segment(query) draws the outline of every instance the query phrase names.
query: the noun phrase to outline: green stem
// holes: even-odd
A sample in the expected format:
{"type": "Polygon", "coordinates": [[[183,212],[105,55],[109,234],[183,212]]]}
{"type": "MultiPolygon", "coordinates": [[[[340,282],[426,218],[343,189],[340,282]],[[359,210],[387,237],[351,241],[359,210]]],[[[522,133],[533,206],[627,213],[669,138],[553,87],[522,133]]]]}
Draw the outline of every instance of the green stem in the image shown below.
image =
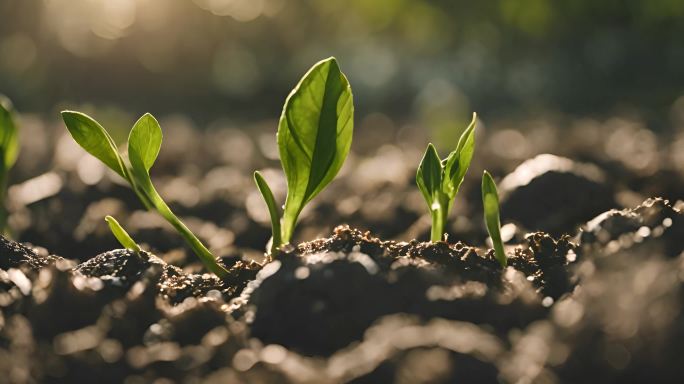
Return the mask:
{"type": "Polygon", "coordinates": [[[287,244],[291,241],[294,231],[299,213],[302,211],[300,210],[294,215],[290,215],[284,214],[281,222],[282,228],[281,235],[283,244],[287,244]]]}
{"type": "Polygon", "coordinates": [[[124,177],[128,182],[131,186],[134,192],[138,197],[148,211],[150,211],[156,207],[146,194],[142,187],[137,184],[131,174],[127,167],[122,166],[124,177]]]}
{"type": "Polygon", "coordinates": [[[148,200],[153,202],[156,209],[185,239],[194,252],[200,259],[208,270],[223,279],[227,276],[228,272],[225,268],[218,264],[215,257],[206,247],[187,227],[171,210],[154,188],[155,187],[151,187],[149,193],[153,196],[147,196],[148,200]]]}
{"type": "Polygon", "coordinates": [[[448,216],[450,209],[450,203],[449,198],[445,195],[440,194],[437,198],[437,204],[431,211],[432,224],[431,231],[431,241],[436,242],[443,241],[448,221],[448,216]]]}

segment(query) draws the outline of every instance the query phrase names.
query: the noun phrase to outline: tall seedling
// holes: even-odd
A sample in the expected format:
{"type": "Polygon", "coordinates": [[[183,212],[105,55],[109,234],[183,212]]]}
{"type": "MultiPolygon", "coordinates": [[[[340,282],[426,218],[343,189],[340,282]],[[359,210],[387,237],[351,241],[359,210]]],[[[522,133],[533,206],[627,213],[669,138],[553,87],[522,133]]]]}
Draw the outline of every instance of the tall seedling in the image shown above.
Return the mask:
{"type": "Polygon", "coordinates": [[[114,141],[106,130],[96,121],[87,115],[79,112],[69,111],[62,111],[62,117],[70,133],[76,142],[88,152],[126,180],[147,209],[154,209],[180,233],[194,252],[201,260],[209,271],[222,278],[226,276],[227,272],[204,245],[171,210],[156,190],[151,181],[149,172],[155,161],[161,148],[162,138],[161,126],[151,114],[144,114],[134,125],[130,132],[128,140],[128,164],[119,152],[114,141]]]}
{"type": "Polygon", "coordinates": [[[351,88],[345,76],[341,71],[335,58],[331,57],[315,64],[303,77],[287,98],[280,118],[277,135],[280,158],[287,182],[287,195],[282,216],[268,185],[259,172],[255,172],[254,177],[258,188],[264,198],[270,213],[273,233],[270,251],[272,253],[282,245],[290,242],[299,216],[304,206],[326,187],[335,177],[345,161],[351,145],[353,128],[353,98],[351,88]]]}

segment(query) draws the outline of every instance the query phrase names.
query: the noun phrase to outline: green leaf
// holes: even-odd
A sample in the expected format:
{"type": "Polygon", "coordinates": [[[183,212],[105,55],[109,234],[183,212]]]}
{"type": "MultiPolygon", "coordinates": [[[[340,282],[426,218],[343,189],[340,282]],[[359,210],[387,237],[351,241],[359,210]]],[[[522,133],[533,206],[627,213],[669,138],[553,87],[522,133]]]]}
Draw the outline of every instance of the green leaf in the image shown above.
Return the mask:
{"type": "Polygon", "coordinates": [[[111,231],[122,246],[127,249],[137,252],[141,252],[141,248],[130,236],[118,222],[118,221],[111,216],[107,215],[105,219],[108,224],[111,231]]]}
{"type": "Polygon", "coordinates": [[[473,117],[471,122],[461,136],[455,150],[450,153],[445,162],[444,192],[448,195],[450,199],[454,199],[469,167],[473,156],[475,143],[475,130],[477,119],[477,115],[473,112],[473,117]]]}
{"type": "Polygon", "coordinates": [[[281,235],[279,211],[273,194],[265,179],[263,177],[260,172],[256,171],[254,174],[254,179],[258,189],[265,201],[269,212],[272,228],[272,240],[271,249],[268,251],[272,254],[278,249],[282,242],[281,235]]]}
{"type": "Polygon", "coordinates": [[[79,112],[71,111],[63,111],[61,114],[67,128],[74,139],[83,149],[100,160],[106,165],[125,179],[127,179],[124,163],[112,138],[102,126],[96,121],[87,115],[79,112]]]}
{"type": "Polygon", "coordinates": [[[442,165],[435,147],[430,143],[427,147],[416,174],[416,182],[427,203],[431,210],[433,209],[433,204],[439,200],[437,196],[441,191],[442,177],[442,165]]]}
{"type": "Polygon", "coordinates": [[[494,247],[496,257],[503,268],[507,265],[507,260],[502,241],[500,231],[499,199],[496,185],[491,175],[486,171],[484,171],[482,182],[482,196],[484,211],[484,218],[486,226],[494,247]]]}
{"type": "Polygon", "coordinates": [[[7,98],[0,96],[0,163],[2,163],[1,173],[11,168],[15,162],[19,152],[18,131],[16,123],[14,119],[14,114],[11,102],[7,98]]]}
{"type": "Polygon", "coordinates": [[[350,85],[340,69],[336,60],[331,57],[316,64],[307,72],[287,98],[280,118],[277,136],[281,161],[288,185],[288,191],[283,218],[283,241],[289,242],[298,216],[305,204],[318,194],[337,174],[348,154],[352,140],[353,122],[353,99],[350,85]]]}
{"type": "Polygon", "coordinates": [[[146,113],[135,123],[129,135],[128,142],[128,154],[133,170],[139,172],[148,173],[156,160],[160,150],[163,136],[161,128],[157,120],[151,114],[146,113]]]}

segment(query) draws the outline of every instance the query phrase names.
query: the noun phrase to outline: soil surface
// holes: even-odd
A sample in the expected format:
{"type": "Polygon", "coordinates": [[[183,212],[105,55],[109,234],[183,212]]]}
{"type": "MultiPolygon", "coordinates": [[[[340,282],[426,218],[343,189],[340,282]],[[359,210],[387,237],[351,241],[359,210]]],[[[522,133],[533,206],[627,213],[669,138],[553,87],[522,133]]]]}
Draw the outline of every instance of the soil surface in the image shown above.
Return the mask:
{"type": "Polygon", "coordinates": [[[9,180],[8,204],[12,241],[0,237],[0,383],[455,383],[557,383],[684,382],[684,225],[682,216],[684,189],[683,129],[674,125],[654,135],[647,121],[633,115],[602,120],[540,115],[539,121],[492,120],[478,130],[476,155],[457,196],[447,230],[448,242],[429,244],[430,221],[424,200],[415,185],[415,172],[428,139],[423,128],[361,120],[349,160],[335,180],[302,211],[293,244],[269,260],[263,253],[270,236],[268,211],[252,180],[253,170],[261,170],[279,202],[285,199],[286,187],[273,137],[274,127],[271,121],[226,129],[224,122],[200,131],[184,118],[162,118],[165,140],[152,174],[156,188],[170,206],[231,272],[223,282],[206,272],[178,234],[154,212],[146,212],[131,190],[73,142],[60,122],[24,115],[21,126],[27,138],[9,180]],[[480,180],[483,168],[495,175],[501,196],[502,232],[510,266],[502,270],[486,245],[487,234],[482,219],[480,180]],[[121,251],[103,218],[112,214],[147,252],[121,251]]]}
{"type": "Polygon", "coordinates": [[[663,199],[650,199],[633,209],[607,211],[585,224],[577,235],[555,237],[542,232],[528,233],[520,245],[508,248],[509,267],[502,270],[490,250],[475,248],[461,242],[437,243],[384,241],[369,233],[345,226],[337,227],[331,236],[290,247],[262,263],[228,259],[229,276],[226,280],[177,268],[150,253],[112,250],[80,262],[50,254],[42,249],[0,238],[0,373],[7,382],[102,383],[229,383],[264,382],[321,383],[576,382],[684,382],[684,371],[680,358],[684,350],[684,264],[682,260],[684,219],[679,209],[663,199]]]}

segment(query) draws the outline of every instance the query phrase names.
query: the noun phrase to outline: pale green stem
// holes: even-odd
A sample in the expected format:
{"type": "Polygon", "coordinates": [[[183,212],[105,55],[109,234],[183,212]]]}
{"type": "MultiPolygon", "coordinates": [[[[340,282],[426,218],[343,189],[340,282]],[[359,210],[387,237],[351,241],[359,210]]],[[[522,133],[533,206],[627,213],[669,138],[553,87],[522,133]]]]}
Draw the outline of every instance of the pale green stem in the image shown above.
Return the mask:
{"type": "Polygon", "coordinates": [[[290,243],[293,235],[297,220],[300,210],[294,215],[290,215],[284,214],[281,222],[282,228],[282,244],[286,244],[290,243]]]}
{"type": "Polygon", "coordinates": [[[436,242],[443,241],[448,222],[448,217],[450,209],[450,203],[449,198],[445,195],[440,194],[437,198],[437,201],[431,209],[432,226],[431,229],[431,241],[436,242]]]}
{"type": "Polygon", "coordinates": [[[228,272],[225,268],[218,264],[214,256],[206,247],[187,227],[171,210],[152,186],[150,193],[153,195],[148,197],[149,201],[155,202],[155,207],[160,214],[183,236],[189,245],[204,264],[208,270],[216,275],[220,278],[225,278],[228,272]]]}

